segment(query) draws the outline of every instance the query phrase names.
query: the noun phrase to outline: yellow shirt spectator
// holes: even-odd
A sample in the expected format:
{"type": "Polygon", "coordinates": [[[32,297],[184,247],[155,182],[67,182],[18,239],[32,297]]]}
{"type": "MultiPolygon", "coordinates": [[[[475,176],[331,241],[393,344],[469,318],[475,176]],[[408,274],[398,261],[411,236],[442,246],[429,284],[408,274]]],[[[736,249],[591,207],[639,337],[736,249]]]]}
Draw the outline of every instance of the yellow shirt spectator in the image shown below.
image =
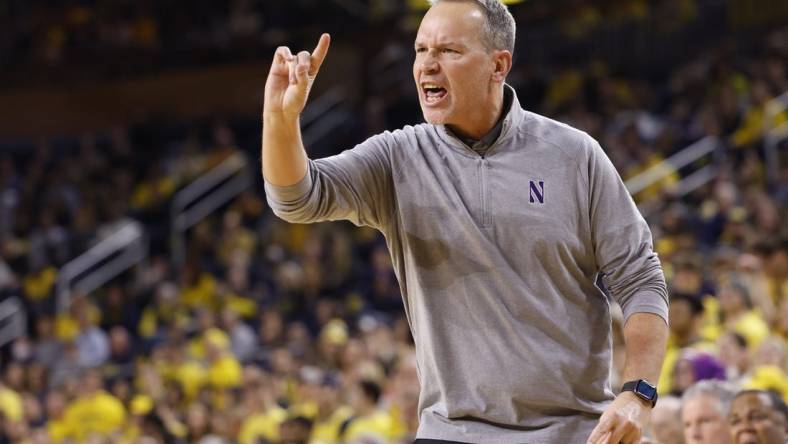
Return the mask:
{"type": "Polygon", "coordinates": [[[187,361],[175,368],[174,375],[175,381],[179,384],[183,391],[185,396],[188,400],[194,400],[206,383],[207,379],[207,373],[203,366],[194,361],[187,361]]]}
{"type": "Polygon", "coordinates": [[[749,311],[740,317],[734,324],[733,331],[745,337],[749,348],[753,350],[761,344],[769,335],[769,328],[763,318],[753,311],[749,311]]]}
{"type": "Polygon", "coordinates": [[[102,390],[100,390],[94,394],[78,398],[66,407],[64,415],[64,421],[71,432],[70,437],[80,440],[94,433],[106,435],[121,429],[126,419],[126,412],[122,403],[117,398],[102,390]]]}
{"type": "Polygon", "coordinates": [[[242,376],[242,368],[239,362],[228,353],[216,360],[209,368],[208,373],[208,380],[211,386],[215,388],[222,389],[236,387],[240,385],[242,376]]]}
{"type": "Polygon", "coordinates": [[[197,308],[202,307],[211,308],[215,308],[216,282],[213,277],[206,273],[202,273],[194,284],[188,287],[184,287],[181,292],[181,300],[184,305],[189,308],[197,308]]]}
{"type": "Polygon", "coordinates": [[[20,421],[23,417],[23,406],[22,397],[12,389],[0,385],[0,413],[2,413],[4,417],[13,421],[20,421]]]}
{"type": "Polygon", "coordinates": [[[263,413],[254,414],[246,419],[241,426],[238,438],[240,444],[255,444],[260,437],[270,442],[276,442],[279,438],[279,425],[287,419],[287,411],[279,407],[274,407],[263,413]]]}
{"type": "Polygon", "coordinates": [[[343,435],[343,441],[350,442],[367,437],[382,440],[388,442],[394,439],[397,427],[396,420],[387,412],[382,410],[378,410],[366,416],[353,419],[348,426],[343,435]]]}
{"type": "Polygon", "coordinates": [[[200,336],[190,341],[187,345],[188,354],[191,358],[198,359],[202,359],[206,358],[206,350],[209,344],[209,343],[222,350],[228,350],[230,345],[230,337],[222,330],[218,328],[209,328],[200,336]]]}
{"type": "MultiPolygon", "coordinates": [[[[683,348],[677,345],[673,337],[669,337],[665,356],[658,383],[659,392],[665,394],[670,393],[673,389],[673,375],[676,364],[681,356],[683,348]]],[[[714,354],[717,350],[716,345],[712,342],[701,340],[688,347],[696,350],[714,354]]]]}
{"type": "Polygon", "coordinates": [[[335,410],[327,419],[317,420],[314,423],[310,439],[309,444],[336,444],[340,442],[340,429],[343,423],[352,417],[352,410],[346,405],[335,410]]]}
{"type": "Polygon", "coordinates": [[[72,433],[67,422],[63,419],[53,420],[55,419],[48,419],[46,426],[47,433],[52,443],[57,444],[62,443],[72,435],[72,433]]]}
{"type": "Polygon", "coordinates": [[[49,266],[35,273],[31,273],[24,278],[23,284],[26,297],[34,301],[39,301],[48,297],[52,292],[57,276],[57,270],[53,267],[49,266]]]}
{"type": "Polygon", "coordinates": [[[788,399],[788,377],[781,368],[773,365],[767,365],[758,367],[753,371],[751,376],[743,382],[743,388],[747,389],[768,390],[774,391],[780,394],[784,399],[788,399]]]}

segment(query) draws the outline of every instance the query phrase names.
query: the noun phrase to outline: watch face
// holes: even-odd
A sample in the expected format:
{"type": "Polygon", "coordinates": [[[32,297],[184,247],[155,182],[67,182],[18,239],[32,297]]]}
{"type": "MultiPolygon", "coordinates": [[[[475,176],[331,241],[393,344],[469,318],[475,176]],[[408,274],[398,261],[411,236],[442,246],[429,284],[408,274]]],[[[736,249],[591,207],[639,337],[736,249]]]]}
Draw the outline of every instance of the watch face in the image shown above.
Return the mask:
{"type": "Polygon", "coordinates": [[[639,381],[635,390],[635,392],[646,398],[650,400],[654,399],[657,393],[656,387],[655,387],[644,381],[639,381]]]}

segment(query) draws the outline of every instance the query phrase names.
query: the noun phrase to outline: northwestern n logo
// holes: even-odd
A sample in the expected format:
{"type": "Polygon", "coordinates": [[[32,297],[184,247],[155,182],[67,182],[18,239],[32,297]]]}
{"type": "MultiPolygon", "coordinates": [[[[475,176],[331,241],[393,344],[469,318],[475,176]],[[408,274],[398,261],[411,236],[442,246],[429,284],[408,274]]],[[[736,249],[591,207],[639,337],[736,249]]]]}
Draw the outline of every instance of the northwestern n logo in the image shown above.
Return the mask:
{"type": "Polygon", "coordinates": [[[534,181],[530,181],[530,197],[529,199],[530,203],[534,203],[537,201],[542,204],[544,203],[544,181],[540,181],[536,182],[534,181]]]}

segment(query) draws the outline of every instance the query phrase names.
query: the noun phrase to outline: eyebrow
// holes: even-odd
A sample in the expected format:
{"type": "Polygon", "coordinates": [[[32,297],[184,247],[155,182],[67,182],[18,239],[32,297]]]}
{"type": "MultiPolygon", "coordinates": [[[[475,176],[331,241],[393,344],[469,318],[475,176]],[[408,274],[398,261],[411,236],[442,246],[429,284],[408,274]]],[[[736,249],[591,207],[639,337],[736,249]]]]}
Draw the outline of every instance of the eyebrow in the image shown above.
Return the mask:
{"type": "MultiPolygon", "coordinates": [[[[468,47],[462,43],[457,42],[453,41],[447,41],[449,42],[444,42],[436,44],[435,46],[440,48],[441,47],[456,47],[464,49],[468,47]]],[[[418,41],[414,42],[414,47],[423,47],[428,46],[428,45],[422,42],[418,41]]]]}

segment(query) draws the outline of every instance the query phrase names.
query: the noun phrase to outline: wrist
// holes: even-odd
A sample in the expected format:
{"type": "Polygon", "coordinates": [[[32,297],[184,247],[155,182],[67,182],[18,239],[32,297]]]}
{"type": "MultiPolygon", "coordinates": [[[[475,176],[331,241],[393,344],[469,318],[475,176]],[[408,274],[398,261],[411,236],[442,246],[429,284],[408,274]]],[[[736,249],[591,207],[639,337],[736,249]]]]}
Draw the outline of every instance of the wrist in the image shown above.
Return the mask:
{"type": "Polygon", "coordinates": [[[287,112],[282,110],[278,110],[274,111],[264,110],[262,116],[263,122],[280,123],[289,123],[298,122],[300,117],[300,112],[287,112]]]}
{"type": "Polygon", "coordinates": [[[628,393],[646,403],[653,408],[657,401],[658,395],[656,386],[643,379],[629,381],[623,384],[621,392],[624,393],[628,393]]]}
{"type": "Polygon", "coordinates": [[[637,403],[639,405],[648,409],[648,411],[652,410],[653,408],[652,402],[648,401],[631,391],[623,391],[616,397],[624,399],[628,401],[637,403]]]}

